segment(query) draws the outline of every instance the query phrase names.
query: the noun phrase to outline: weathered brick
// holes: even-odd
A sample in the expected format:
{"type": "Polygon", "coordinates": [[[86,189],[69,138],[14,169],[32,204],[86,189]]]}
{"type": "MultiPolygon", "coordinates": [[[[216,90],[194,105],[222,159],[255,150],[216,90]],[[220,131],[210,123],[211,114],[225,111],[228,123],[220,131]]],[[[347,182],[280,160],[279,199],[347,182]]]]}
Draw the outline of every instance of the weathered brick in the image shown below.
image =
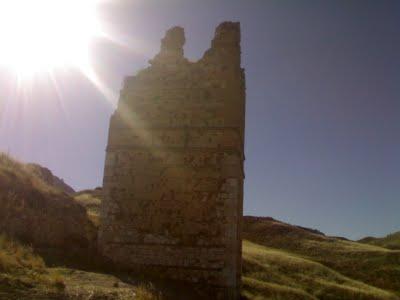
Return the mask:
{"type": "Polygon", "coordinates": [[[105,198],[102,205],[99,244],[103,254],[117,264],[129,269],[142,271],[170,278],[205,284],[216,289],[219,299],[237,299],[241,273],[241,222],[243,201],[244,119],[245,95],[244,72],[240,65],[240,24],[225,22],[218,27],[211,47],[197,63],[189,62],[183,55],[184,34],[182,28],[176,27],[168,31],[162,42],[160,53],[150,62],[151,66],[125,79],[118,108],[111,119],[104,176],[104,188],[105,198]]]}

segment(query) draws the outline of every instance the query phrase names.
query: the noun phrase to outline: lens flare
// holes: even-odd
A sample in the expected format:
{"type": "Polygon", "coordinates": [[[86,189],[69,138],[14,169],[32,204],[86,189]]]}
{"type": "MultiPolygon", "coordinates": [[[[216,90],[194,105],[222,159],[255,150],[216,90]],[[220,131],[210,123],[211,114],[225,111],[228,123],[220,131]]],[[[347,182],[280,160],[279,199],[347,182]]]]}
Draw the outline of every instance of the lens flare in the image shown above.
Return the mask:
{"type": "Polygon", "coordinates": [[[100,23],[96,15],[96,9],[97,1],[93,0],[39,0],[35,1],[25,0],[0,0],[0,64],[21,75],[30,75],[38,72],[49,71],[62,67],[78,67],[87,64],[89,45],[93,38],[102,34],[100,23]]]}

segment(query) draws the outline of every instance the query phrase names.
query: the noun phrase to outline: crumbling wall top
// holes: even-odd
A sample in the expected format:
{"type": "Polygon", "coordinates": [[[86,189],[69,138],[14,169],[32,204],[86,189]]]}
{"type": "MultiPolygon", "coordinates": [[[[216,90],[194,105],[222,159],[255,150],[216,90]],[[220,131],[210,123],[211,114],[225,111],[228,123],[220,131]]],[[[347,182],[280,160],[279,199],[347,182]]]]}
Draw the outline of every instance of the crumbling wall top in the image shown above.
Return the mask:
{"type": "Polygon", "coordinates": [[[177,26],[172,28],[167,31],[165,37],[161,41],[161,46],[160,51],[153,60],[149,61],[153,65],[161,64],[162,65],[174,64],[186,61],[184,57],[184,52],[183,47],[185,43],[185,37],[184,28],[177,26]]]}
{"type": "Polygon", "coordinates": [[[217,27],[215,31],[215,35],[211,43],[211,48],[206,51],[203,57],[200,61],[207,65],[213,65],[222,66],[225,68],[240,69],[241,63],[241,58],[240,41],[241,37],[240,28],[240,22],[223,22],[217,27]]]}
{"type": "Polygon", "coordinates": [[[240,23],[238,22],[222,22],[216,29],[214,38],[212,42],[212,47],[214,48],[218,47],[231,46],[239,46],[240,44],[240,23]]]}
{"type": "MultiPolygon", "coordinates": [[[[216,28],[214,37],[211,43],[211,48],[208,49],[199,61],[200,63],[213,64],[235,65],[240,67],[240,22],[223,22],[216,28]]],[[[150,62],[151,65],[160,66],[173,66],[184,63],[188,63],[188,60],[184,56],[184,52],[183,47],[186,41],[183,27],[176,26],[168,30],[165,36],[161,41],[161,46],[160,51],[150,62]]]]}
{"type": "Polygon", "coordinates": [[[172,28],[167,31],[165,36],[162,40],[161,47],[161,52],[171,51],[176,52],[176,54],[183,56],[183,47],[185,43],[185,36],[184,29],[181,27],[177,26],[172,28]]]}

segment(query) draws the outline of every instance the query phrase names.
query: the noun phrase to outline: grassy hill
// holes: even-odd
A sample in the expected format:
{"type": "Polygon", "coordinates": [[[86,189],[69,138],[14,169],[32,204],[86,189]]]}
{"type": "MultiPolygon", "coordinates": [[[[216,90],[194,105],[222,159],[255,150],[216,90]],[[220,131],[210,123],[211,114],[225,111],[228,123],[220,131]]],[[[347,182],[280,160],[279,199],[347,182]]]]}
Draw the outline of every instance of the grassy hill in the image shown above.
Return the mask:
{"type": "Polygon", "coordinates": [[[49,185],[59,190],[68,194],[72,194],[75,193],[74,189],[68,185],[61,179],[53,174],[50,170],[41,166],[37,164],[26,164],[24,165],[27,170],[27,171],[31,173],[45,182],[49,185]]]}
{"type": "Polygon", "coordinates": [[[86,190],[78,192],[74,194],[74,200],[86,208],[88,216],[96,226],[98,226],[100,221],[99,219],[100,211],[100,206],[102,199],[102,188],[97,188],[93,190],[86,190]]]}
{"type": "Polygon", "coordinates": [[[82,265],[72,268],[67,268],[63,265],[69,261],[59,260],[58,252],[64,257],[73,257],[78,262],[89,261],[88,255],[95,257],[96,253],[92,246],[96,244],[96,227],[88,216],[85,208],[60,187],[60,182],[51,180],[48,174],[43,178],[41,168],[21,163],[3,154],[0,154],[0,300],[11,300],[31,299],[42,300],[70,300],[97,299],[101,300],[134,299],[144,300],[151,299],[160,299],[156,291],[140,283],[129,284],[114,275],[95,272],[85,271],[90,266],[82,265]]]}
{"type": "MultiPolygon", "coordinates": [[[[304,292],[313,291],[312,295],[319,299],[399,299],[400,293],[400,251],[391,250],[376,246],[368,245],[333,237],[327,237],[320,232],[288,224],[269,218],[245,217],[243,238],[251,242],[244,244],[245,276],[249,276],[245,266],[254,266],[254,260],[248,259],[257,252],[256,257],[260,258],[261,253],[265,253],[265,261],[270,263],[264,270],[260,269],[260,273],[271,276],[271,266],[275,265],[278,275],[285,278],[290,274],[286,281],[272,280],[274,277],[259,277],[270,279],[265,282],[283,285],[288,287],[299,288],[304,292]],[[353,291],[355,296],[343,296],[346,291],[353,291]],[[391,294],[382,293],[383,289],[390,292],[391,294]],[[328,297],[329,293],[337,296],[328,297]],[[323,298],[321,294],[325,294],[327,298],[323,298]],[[366,296],[367,290],[371,294],[366,296]],[[297,274],[297,279],[292,277],[297,274]],[[315,285],[316,280],[320,285],[315,285]],[[276,260],[270,259],[275,256],[276,260]],[[270,274],[266,271],[270,269],[270,274]]],[[[253,272],[251,278],[256,279],[253,272]]]]}
{"type": "MultiPolygon", "coordinates": [[[[102,196],[101,188],[79,192],[71,196],[57,186],[52,186],[52,180],[45,180],[28,166],[11,159],[4,155],[0,155],[0,257],[0,299],[161,299],[160,290],[166,299],[177,299],[172,296],[183,289],[162,286],[152,287],[145,285],[137,278],[127,278],[122,274],[112,274],[95,270],[83,265],[65,267],[64,262],[50,259],[46,256],[41,257],[36,250],[45,247],[60,249],[64,255],[69,254],[71,250],[65,251],[77,246],[81,249],[96,243],[95,238],[102,196]],[[35,250],[14,240],[18,239],[33,244],[35,250]],[[5,233],[13,238],[6,238],[5,233]]],[[[308,299],[334,300],[339,299],[376,300],[400,300],[400,251],[386,248],[376,245],[389,246],[397,241],[397,233],[384,239],[365,240],[361,243],[335,237],[326,236],[317,230],[291,225],[266,217],[245,217],[243,224],[243,297],[250,299],[266,299],[285,300],[308,299]]]]}
{"type": "Polygon", "coordinates": [[[390,234],[385,237],[381,238],[369,237],[364,238],[358,241],[358,242],[363,243],[380,246],[383,247],[390,249],[396,250],[400,250],[400,231],[390,234]]]}
{"type": "Polygon", "coordinates": [[[266,247],[246,241],[243,241],[243,268],[244,273],[243,282],[243,295],[251,299],[285,299],[289,300],[304,299],[321,299],[325,300],[346,299],[362,299],[369,300],[400,299],[395,294],[351,278],[344,275],[337,271],[309,258],[283,250],[266,247]]]}
{"type": "Polygon", "coordinates": [[[32,170],[31,166],[20,163],[0,153],[0,232],[19,239],[27,243],[31,243],[37,247],[52,247],[71,251],[76,249],[79,254],[85,249],[89,249],[94,244],[97,237],[97,229],[87,216],[85,208],[80,205],[70,196],[63,191],[45,181],[32,170]]]}
{"type": "MultiPolygon", "coordinates": [[[[287,224],[268,217],[244,217],[243,268],[243,295],[251,299],[367,299],[400,299],[400,252],[374,246],[359,243],[336,237],[329,237],[317,230],[287,224]]],[[[102,197],[100,188],[93,191],[88,190],[76,194],[75,199],[87,207],[89,214],[96,216],[102,197]]]]}

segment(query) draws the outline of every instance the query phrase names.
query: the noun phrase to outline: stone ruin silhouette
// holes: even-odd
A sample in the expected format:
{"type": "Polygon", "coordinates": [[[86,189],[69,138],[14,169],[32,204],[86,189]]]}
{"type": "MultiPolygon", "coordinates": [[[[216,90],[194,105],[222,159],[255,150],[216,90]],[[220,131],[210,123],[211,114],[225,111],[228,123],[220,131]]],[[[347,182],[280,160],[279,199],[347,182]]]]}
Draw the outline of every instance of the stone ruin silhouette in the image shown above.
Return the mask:
{"type": "Polygon", "coordinates": [[[160,52],[150,62],[149,67],[125,79],[117,110],[111,118],[104,176],[104,201],[102,205],[99,244],[102,254],[115,264],[125,268],[171,279],[181,280],[211,287],[217,299],[238,299],[241,274],[241,227],[243,210],[245,98],[245,70],[241,68],[240,23],[226,22],[217,27],[211,47],[198,62],[190,62],[184,57],[183,48],[185,42],[184,29],[178,26],[168,30],[162,41],[160,52]]]}

